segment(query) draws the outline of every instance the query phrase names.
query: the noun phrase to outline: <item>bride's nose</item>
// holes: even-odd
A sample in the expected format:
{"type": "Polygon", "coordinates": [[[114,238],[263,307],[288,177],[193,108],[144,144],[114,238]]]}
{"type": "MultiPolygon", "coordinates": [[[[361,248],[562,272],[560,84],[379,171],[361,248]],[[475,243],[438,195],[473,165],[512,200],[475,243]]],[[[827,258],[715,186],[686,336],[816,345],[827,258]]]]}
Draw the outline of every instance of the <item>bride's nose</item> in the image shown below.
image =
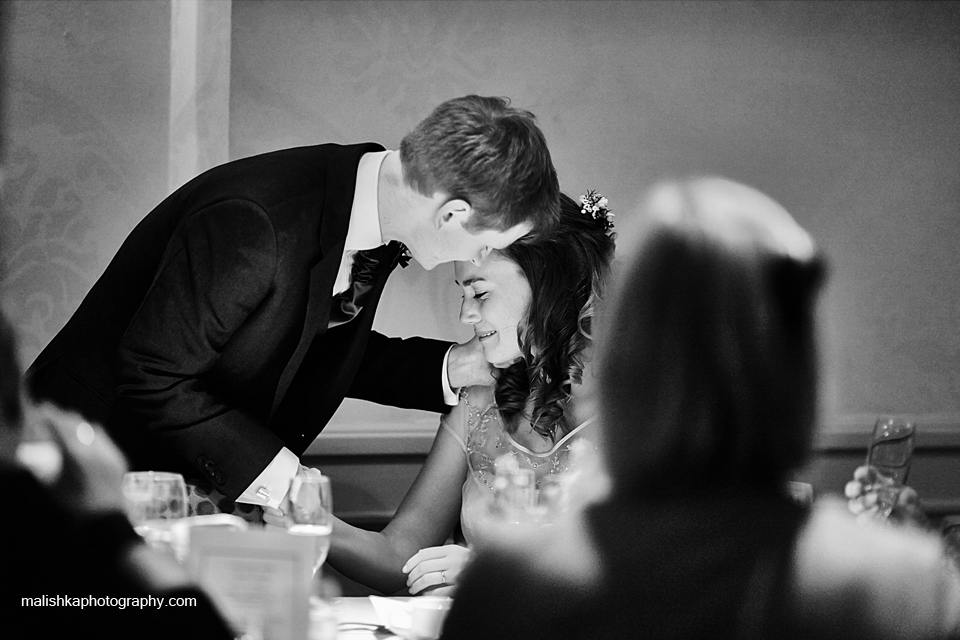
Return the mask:
{"type": "Polygon", "coordinates": [[[480,320],[480,315],[478,310],[476,301],[472,298],[465,297],[461,302],[460,319],[461,324],[472,325],[478,323],[480,320]]]}

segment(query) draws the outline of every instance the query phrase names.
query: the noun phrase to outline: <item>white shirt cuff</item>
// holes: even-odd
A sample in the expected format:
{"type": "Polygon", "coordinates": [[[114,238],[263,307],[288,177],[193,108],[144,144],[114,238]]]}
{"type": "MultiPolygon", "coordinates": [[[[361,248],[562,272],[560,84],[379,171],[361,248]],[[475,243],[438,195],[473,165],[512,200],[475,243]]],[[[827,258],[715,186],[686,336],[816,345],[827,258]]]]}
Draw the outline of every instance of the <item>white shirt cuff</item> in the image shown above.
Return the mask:
{"type": "Polygon", "coordinates": [[[291,482],[298,472],[300,465],[298,457],[289,450],[284,447],[246,490],[241,495],[235,502],[278,508],[288,491],[291,482]]]}
{"type": "Polygon", "coordinates": [[[448,371],[448,361],[450,353],[454,345],[451,346],[446,353],[442,363],[442,380],[441,378],[444,403],[449,406],[455,406],[458,404],[459,390],[452,390],[449,382],[448,371]]]}

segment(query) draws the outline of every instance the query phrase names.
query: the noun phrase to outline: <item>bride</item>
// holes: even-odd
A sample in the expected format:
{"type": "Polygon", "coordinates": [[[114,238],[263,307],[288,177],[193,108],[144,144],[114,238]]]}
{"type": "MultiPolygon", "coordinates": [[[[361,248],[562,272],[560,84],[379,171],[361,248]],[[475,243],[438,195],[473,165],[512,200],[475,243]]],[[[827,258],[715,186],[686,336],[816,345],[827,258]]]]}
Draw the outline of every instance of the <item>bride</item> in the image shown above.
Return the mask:
{"type": "Polygon", "coordinates": [[[561,219],[554,229],[525,244],[522,240],[487,257],[479,266],[470,262],[456,262],[456,281],[464,292],[459,321],[473,328],[488,361],[500,370],[496,386],[462,389],[457,406],[441,419],[441,427],[423,467],[390,523],[380,532],[367,531],[335,520],[328,563],[345,576],[387,594],[406,589],[413,595],[428,590],[436,595],[451,591],[471,553],[469,546],[446,544],[459,520],[467,545],[482,544],[486,535],[483,524],[491,501],[496,461],[507,454],[518,466],[534,470],[538,488],[544,477],[569,471],[573,442],[590,434],[590,421],[576,425],[571,404],[572,391],[580,382],[590,337],[591,319],[613,254],[615,235],[606,199],[591,191],[578,202],[561,195],[561,219]]]}

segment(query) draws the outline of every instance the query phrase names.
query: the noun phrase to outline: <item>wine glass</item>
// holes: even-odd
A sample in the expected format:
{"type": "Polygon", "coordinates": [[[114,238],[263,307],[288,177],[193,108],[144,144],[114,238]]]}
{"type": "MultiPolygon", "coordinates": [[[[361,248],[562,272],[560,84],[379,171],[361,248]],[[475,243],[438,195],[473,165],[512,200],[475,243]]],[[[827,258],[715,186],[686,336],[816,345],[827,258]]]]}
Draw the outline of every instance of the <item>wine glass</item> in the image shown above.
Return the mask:
{"type": "Polygon", "coordinates": [[[329,550],[332,531],[332,496],[330,480],[325,476],[317,475],[315,476],[295,476],[292,481],[288,495],[289,503],[289,523],[286,531],[293,535],[315,537],[315,546],[313,570],[315,576],[325,561],[329,550]]]}
{"type": "Polygon", "coordinates": [[[508,453],[499,457],[495,464],[495,476],[493,482],[493,500],[490,506],[493,519],[503,524],[525,524],[536,519],[537,492],[535,470],[522,467],[514,456],[508,453]]]}
{"type": "Polygon", "coordinates": [[[790,498],[797,504],[806,508],[810,508],[813,503],[813,489],[812,485],[808,483],[790,480],[786,484],[786,491],[790,498]]]}
{"type": "Polygon", "coordinates": [[[121,488],[127,516],[134,528],[150,545],[163,550],[171,550],[172,537],[168,521],[185,517],[187,512],[186,486],[183,476],[177,473],[146,471],[137,471],[124,474],[121,488]]]}
{"type": "Polygon", "coordinates": [[[866,464],[877,472],[873,487],[877,494],[878,517],[887,518],[896,504],[909,472],[914,448],[915,430],[914,424],[901,418],[879,418],[875,425],[868,450],[866,464]]]}

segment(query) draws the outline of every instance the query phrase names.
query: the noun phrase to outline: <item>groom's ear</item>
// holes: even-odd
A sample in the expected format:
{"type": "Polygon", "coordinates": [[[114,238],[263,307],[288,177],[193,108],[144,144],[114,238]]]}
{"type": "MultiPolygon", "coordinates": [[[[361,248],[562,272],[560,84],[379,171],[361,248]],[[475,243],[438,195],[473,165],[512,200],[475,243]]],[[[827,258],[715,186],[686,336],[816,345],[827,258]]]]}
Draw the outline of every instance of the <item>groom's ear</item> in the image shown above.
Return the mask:
{"type": "Polygon", "coordinates": [[[450,224],[457,223],[466,228],[473,212],[471,205],[465,200],[461,199],[452,199],[445,202],[437,211],[435,218],[435,228],[439,230],[445,226],[450,224]]]}

